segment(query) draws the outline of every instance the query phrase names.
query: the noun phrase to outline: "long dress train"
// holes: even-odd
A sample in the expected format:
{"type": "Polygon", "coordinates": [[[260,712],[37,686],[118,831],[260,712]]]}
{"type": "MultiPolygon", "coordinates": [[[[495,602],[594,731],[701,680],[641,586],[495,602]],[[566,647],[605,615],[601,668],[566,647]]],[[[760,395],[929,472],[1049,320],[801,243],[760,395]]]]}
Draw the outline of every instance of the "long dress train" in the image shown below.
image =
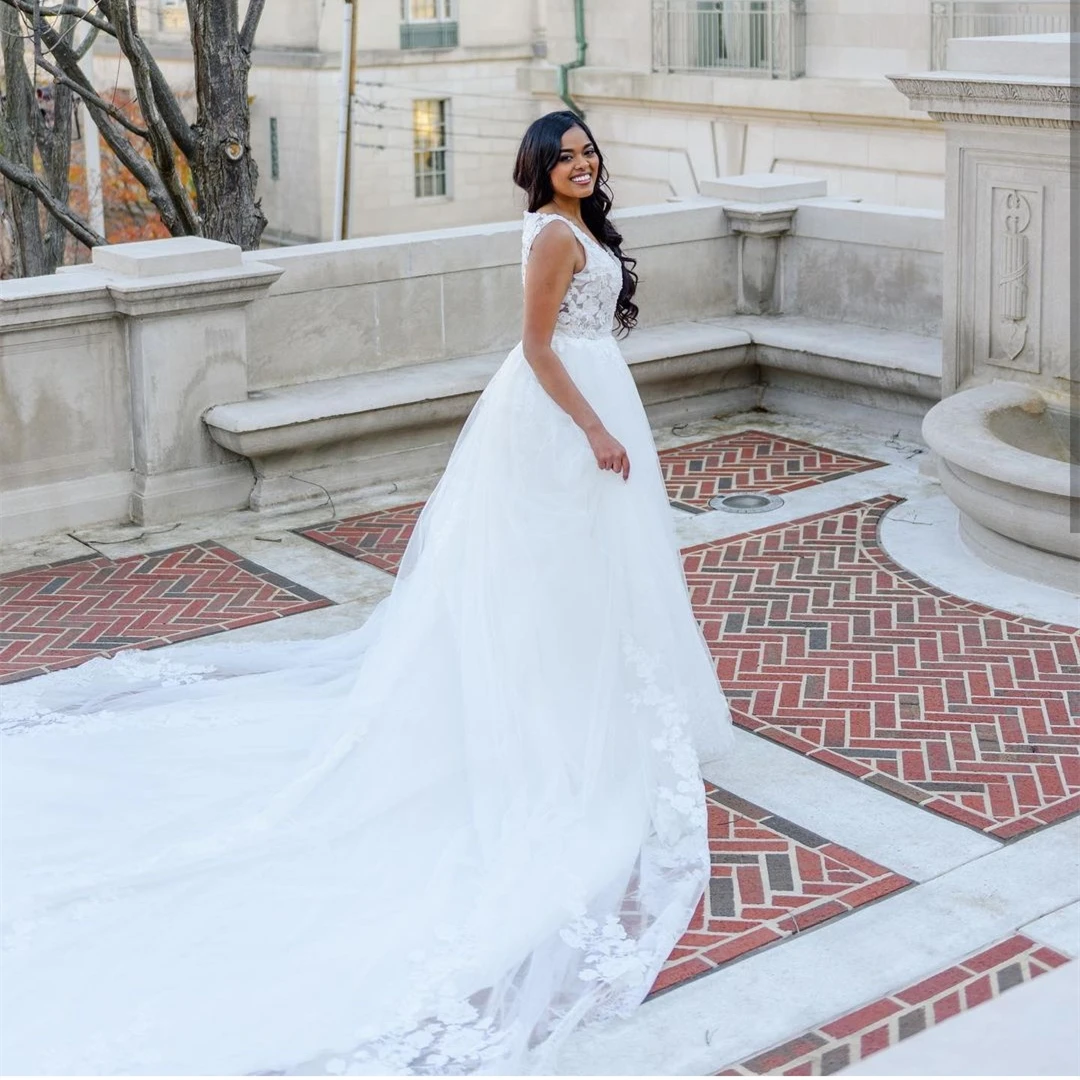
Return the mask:
{"type": "MultiPolygon", "coordinates": [[[[730,737],[728,711],[690,608],[649,425],[629,371],[610,332],[621,272],[612,253],[575,229],[588,257],[562,304],[553,344],[575,382],[632,459],[630,481],[598,469],[583,435],[541,388],[518,347],[510,353],[472,413],[409,545],[394,590],[360,630],[325,640],[255,645],[209,643],[161,652],[130,652],[4,688],[2,774],[4,930],[0,1056],[5,1073],[186,1074],[257,1071],[418,1074],[522,1073],[549,1070],[559,1041],[579,1023],[628,1012],[639,1004],[701,897],[709,866],[699,761],[720,755],[730,737]]],[[[523,236],[523,268],[534,235],[559,218],[528,213],[523,236]]]]}

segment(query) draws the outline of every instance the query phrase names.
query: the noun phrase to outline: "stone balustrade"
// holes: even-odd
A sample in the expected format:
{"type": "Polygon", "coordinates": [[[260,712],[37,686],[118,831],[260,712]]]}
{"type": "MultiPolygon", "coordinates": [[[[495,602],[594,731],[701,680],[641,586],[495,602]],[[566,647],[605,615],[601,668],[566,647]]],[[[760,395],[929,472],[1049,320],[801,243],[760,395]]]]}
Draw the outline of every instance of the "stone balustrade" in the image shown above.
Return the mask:
{"type": "MultiPolygon", "coordinates": [[[[520,336],[520,223],[508,223],[254,252],[191,238],[95,249],[93,263],[47,277],[0,283],[0,525],[6,543],[99,522],[162,523],[229,508],[291,508],[327,482],[336,494],[441,465],[465,415],[494,366],[520,336]]],[[[623,346],[655,422],[713,415],[759,405],[834,416],[841,402],[857,417],[884,407],[911,418],[910,431],[940,394],[941,214],[866,206],[827,198],[822,187],[788,179],[786,211],[766,229],[754,226],[754,213],[776,202],[768,181],[747,176],[735,193],[626,211],[617,218],[628,249],[639,258],[641,327],[623,346]]]]}

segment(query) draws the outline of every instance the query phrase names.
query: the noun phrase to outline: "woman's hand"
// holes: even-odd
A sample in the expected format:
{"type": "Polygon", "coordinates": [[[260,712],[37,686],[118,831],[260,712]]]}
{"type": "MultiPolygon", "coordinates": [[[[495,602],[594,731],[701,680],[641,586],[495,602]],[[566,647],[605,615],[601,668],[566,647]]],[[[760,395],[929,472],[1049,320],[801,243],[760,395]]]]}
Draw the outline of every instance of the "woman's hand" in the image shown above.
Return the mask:
{"type": "Polygon", "coordinates": [[[630,462],[626,449],[601,426],[593,430],[586,432],[590,446],[595,456],[598,467],[602,470],[609,470],[622,475],[623,479],[627,480],[630,474],[630,462]]]}

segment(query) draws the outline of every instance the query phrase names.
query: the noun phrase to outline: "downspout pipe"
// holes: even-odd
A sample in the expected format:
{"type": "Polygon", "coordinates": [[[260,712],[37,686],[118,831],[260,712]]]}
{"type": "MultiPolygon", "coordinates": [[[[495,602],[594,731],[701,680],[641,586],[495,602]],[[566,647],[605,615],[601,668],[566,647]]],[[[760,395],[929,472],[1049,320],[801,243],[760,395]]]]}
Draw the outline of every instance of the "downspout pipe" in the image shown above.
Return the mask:
{"type": "Polygon", "coordinates": [[[574,0],[575,24],[575,32],[577,49],[576,60],[558,66],[558,95],[567,108],[581,119],[585,118],[584,112],[571,96],[569,90],[569,71],[585,66],[587,45],[585,29],[584,0],[574,0]]]}

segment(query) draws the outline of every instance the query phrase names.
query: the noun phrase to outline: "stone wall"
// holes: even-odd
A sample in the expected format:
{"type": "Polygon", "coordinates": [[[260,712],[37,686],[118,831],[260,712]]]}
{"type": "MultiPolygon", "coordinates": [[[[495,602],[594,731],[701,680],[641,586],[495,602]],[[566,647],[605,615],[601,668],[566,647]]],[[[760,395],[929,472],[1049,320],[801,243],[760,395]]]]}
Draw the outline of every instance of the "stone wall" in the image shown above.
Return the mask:
{"type": "MultiPolygon", "coordinates": [[[[106,521],[160,522],[247,505],[254,480],[250,462],[215,443],[202,420],[208,409],[310,384],[407,368],[422,401],[426,366],[444,380],[448,361],[507,350],[520,337],[520,222],[249,252],[188,238],[95,249],[94,263],[49,277],[0,283],[0,522],[6,542],[106,521]]],[[[789,206],[795,227],[780,239],[780,314],[933,335],[940,319],[940,220],[933,214],[911,214],[818,198],[789,206]]],[[[743,262],[733,224],[736,208],[714,198],[624,210],[617,218],[628,250],[639,258],[641,327],[651,328],[661,362],[667,323],[672,343],[686,337],[688,323],[710,328],[737,313],[743,262]]],[[[731,338],[749,343],[748,331],[731,338]]]]}
{"type": "Polygon", "coordinates": [[[944,214],[939,211],[906,209],[824,199],[801,204],[783,248],[783,313],[845,323],[850,323],[937,337],[941,332],[944,214]]]}
{"type": "MultiPolygon", "coordinates": [[[[521,337],[520,222],[512,222],[256,252],[244,256],[248,262],[270,263],[284,271],[278,281],[249,310],[249,387],[256,390],[507,349],[521,337]]],[[[730,272],[734,248],[719,204],[707,202],[635,208],[618,215],[626,246],[639,259],[641,326],[725,315],[734,311],[735,276],[730,272]]]]}

